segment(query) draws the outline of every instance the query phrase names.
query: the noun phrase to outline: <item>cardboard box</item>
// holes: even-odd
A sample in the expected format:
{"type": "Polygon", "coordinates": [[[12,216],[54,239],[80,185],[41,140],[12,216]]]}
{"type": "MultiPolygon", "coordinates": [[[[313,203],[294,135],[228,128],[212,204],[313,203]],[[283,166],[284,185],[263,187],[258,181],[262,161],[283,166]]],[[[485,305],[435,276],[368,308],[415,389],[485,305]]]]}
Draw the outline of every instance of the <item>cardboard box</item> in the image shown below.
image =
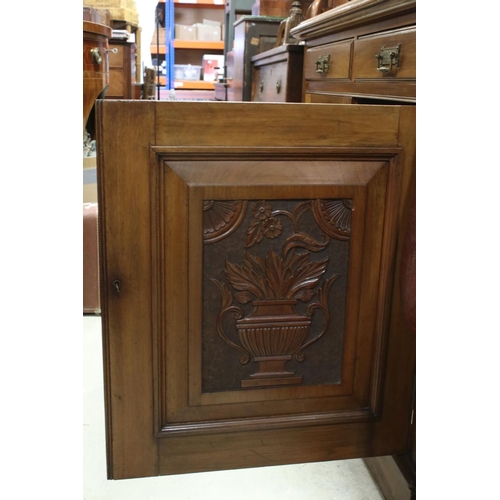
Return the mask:
{"type": "Polygon", "coordinates": [[[200,41],[221,41],[221,26],[216,26],[199,23],[196,23],[196,39],[200,41]]]}
{"type": "Polygon", "coordinates": [[[154,29],[153,35],[151,41],[151,45],[155,45],[154,46],[158,43],[162,45],[166,44],[166,32],[165,28],[160,27],[159,30],[154,29]]]}
{"type": "Polygon", "coordinates": [[[217,27],[221,27],[221,22],[217,21],[216,21],[205,19],[204,18],[202,24],[207,25],[215,26],[217,27]]]}
{"type": "Polygon", "coordinates": [[[111,20],[124,21],[133,25],[138,25],[139,21],[139,16],[138,14],[135,0],[84,0],[84,6],[90,6],[96,9],[106,9],[109,13],[111,20]]]}
{"type": "Polygon", "coordinates": [[[189,25],[191,26],[185,25],[175,24],[175,39],[182,40],[196,40],[196,26],[194,25],[189,25]]]}
{"type": "Polygon", "coordinates": [[[84,5],[97,7],[101,8],[107,8],[109,7],[114,8],[131,9],[135,10],[137,6],[135,0],[84,0],[83,3],[84,5]]]}

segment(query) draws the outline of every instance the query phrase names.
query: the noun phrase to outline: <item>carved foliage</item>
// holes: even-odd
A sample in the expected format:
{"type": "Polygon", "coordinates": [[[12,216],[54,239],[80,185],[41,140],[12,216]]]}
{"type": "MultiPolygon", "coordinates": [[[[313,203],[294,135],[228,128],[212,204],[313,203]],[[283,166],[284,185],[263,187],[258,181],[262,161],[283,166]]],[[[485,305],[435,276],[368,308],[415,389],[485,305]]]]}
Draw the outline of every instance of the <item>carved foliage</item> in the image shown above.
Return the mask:
{"type": "Polygon", "coordinates": [[[310,201],[299,203],[292,212],[281,210],[273,210],[269,201],[260,201],[252,206],[253,219],[246,233],[246,249],[260,242],[265,238],[272,240],[282,234],[283,224],[278,217],[285,216],[293,223],[294,232],[283,242],[280,254],[270,247],[265,258],[260,257],[247,250],[242,264],[233,263],[226,260],[224,272],[229,283],[235,291],[234,299],[241,304],[253,303],[253,310],[246,318],[242,309],[233,303],[233,294],[226,284],[212,278],[222,295],[222,305],[217,321],[217,330],[221,338],[226,344],[242,353],[241,363],[245,364],[252,358],[259,363],[259,370],[241,383],[242,387],[252,387],[301,383],[303,377],[293,377],[294,373],[285,369],[285,363],[293,357],[299,362],[305,359],[304,349],[321,338],[328,329],[330,318],[328,306],[328,290],[339,275],[324,279],[330,257],[315,261],[311,259],[311,252],[320,252],[328,246],[330,239],[325,234],[320,241],[299,230],[299,218],[312,207],[310,201]],[[241,345],[236,344],[230,340],[224,331],[223,320],[227,313],[233,313],[241,345]],[[325,316],[324,325],[319,334],[308,341],[313,313],[319,308],[325,316]],[[297,301],[310,302],[317,293],[317,301],[308,304],[304,315],[296,310],[297,301]],[[300,254],[297,250],[307,250],[300,254]]]}

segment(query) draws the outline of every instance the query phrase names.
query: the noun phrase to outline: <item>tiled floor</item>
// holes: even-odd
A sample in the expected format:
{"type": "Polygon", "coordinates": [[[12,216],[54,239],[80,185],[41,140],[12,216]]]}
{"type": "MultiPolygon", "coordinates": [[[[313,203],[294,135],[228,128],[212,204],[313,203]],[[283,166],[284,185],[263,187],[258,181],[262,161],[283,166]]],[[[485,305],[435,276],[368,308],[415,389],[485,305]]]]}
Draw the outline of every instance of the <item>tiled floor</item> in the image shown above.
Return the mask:
{"type": "Polygon", "coordinates": [[[130,480],[110,481],[106,479],[104,420],[101,332],[100,316],[83,316],[84,363],[84,500],[192,500],[196,499],[211,500],[310,500],[384,500],[372,479],[362,460],[350,460],[215,472],[130,480]]]}

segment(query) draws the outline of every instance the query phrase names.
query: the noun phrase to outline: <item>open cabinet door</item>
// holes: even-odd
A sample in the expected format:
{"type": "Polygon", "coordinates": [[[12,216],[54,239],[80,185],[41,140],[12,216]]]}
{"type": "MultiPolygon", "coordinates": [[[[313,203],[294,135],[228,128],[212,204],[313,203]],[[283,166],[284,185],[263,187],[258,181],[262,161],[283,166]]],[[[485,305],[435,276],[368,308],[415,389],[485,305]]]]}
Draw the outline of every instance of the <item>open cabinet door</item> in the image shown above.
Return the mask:
{"type": "Polygon", "coordinates": [[[414,180],[415,108],[404,106],[135,101],[101,101],[97,103],[99,207],[108,476],[116,479],[396,454],[405,451],[410,425],[415,349],[414,337],[404,324],[399,296],[398,265],[404,219],[414,180]]]}

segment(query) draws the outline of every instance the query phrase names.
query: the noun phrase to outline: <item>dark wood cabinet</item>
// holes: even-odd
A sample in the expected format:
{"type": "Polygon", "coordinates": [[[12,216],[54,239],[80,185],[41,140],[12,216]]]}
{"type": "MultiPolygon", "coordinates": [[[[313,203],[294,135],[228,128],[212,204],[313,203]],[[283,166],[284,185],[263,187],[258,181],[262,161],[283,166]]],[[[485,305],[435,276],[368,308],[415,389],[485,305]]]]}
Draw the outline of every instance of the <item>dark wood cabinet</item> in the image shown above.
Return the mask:
{"type": "Polygon", "coordinates": [[[109,99],[133,99],[136,97],[135,92],[136,72],[136,45],[123,40],[109,39],[109,85],[105,97],[109,99]]]}
{"type": "Polygon", "coordinates": [[[272,49],[252,57],[253,72],[252,81],[252,101],[261,102],[301,102],[302,98],[302,79],[303,51],[304,47],[301,45],[295,45],[285,44],[272,49]]]}
{"type": "Polygon", "coordinates": [[[231,65],[231,59],[228,58],[227,77],[227,101],[251,101],[252,85],[252,65],[251,58],[257,54],[273,48],[276,42],[279,26],[283,18],[279,18],[259,16],[243,16],[234,23],[234,48],[232,56],[232,68],[231,65]]]}

